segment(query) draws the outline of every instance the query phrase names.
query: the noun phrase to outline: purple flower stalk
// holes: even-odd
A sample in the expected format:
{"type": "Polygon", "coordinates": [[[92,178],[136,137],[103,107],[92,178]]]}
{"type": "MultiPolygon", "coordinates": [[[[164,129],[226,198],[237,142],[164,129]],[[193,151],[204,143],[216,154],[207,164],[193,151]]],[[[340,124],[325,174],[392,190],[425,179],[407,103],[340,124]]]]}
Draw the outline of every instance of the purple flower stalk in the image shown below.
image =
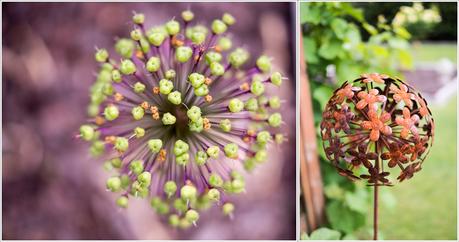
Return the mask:
{"type": "Polygon", "coordinates": [[[174,227],[187,228],[198,221],[200,211],[217,204],[225,215],[232,216],[234,206],[230,201],[230,195],[245,192],[245,182],[242,170],[250,171],[267,158],[267,150],[272,143],[282,143],[284,135],[275,131],[283,124],[281,115],[278,111],[281,105],[280,97],[268,95],[276,88],[280,87],[284,78],[279,72],[272,72],[271,61],[267,56],[258,57],[255,67],[247,67],[246,63],[250,54],[242,48],[233,49],[231,39],[226,36],[227,28],[236,22],[232,15],[225,13],[222,18],[213,21],[210,28],[192,22],[194,15],[189,11],[183,11],[181,23],[174,19],[161,26],[146,28],[143,14],[134,14],[133,19],[135,26],[128,38],[118,39],[114,49],[120,57],[113,57],[104,49],[97,49],[95,58],[100,64],[100,70],[90,92],[91,102],[88,109],[90,118],[88,123],[81,126],[79,138],[91,142],[90,152],[95,156],[104,155],[106,168],[114,174],[106,182],[107,189],[118,194],[117,205],[125,208],[132,197],[149,198],[155,211],[168,217],[169,224],[174,227]]]}

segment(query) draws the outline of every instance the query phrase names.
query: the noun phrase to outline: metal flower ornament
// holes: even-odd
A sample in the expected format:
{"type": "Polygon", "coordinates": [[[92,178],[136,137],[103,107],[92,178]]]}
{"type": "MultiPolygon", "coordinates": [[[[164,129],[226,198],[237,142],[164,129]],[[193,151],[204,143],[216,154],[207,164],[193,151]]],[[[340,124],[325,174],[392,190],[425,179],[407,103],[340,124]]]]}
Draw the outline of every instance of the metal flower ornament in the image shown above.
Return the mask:
{"type": "Polygon", "coordinates": [[[94,57],[101,66],[96,79],[90,90],[89,121],[80,127],[80,138],[91,143],[90,151],[93,155],[104,157],[105,166],[112,174],[106,182],[106,189],[119,195],[115,203],[122,208],[127,208],[131,198],[147,198],[156,212],[164,216],[172,227],[187,228],[198,223],[201,211],[215,204],[221,207],[223,214],[231,217],[235,208],[231,201],[231,195],[245,192],[244,170],[250,171],[267,159],[267,150],[277,143],[283,143],[284,135],[277,130],[283,123],[279,110],[282,102],[279,97],[272,95],[281,85],[284,78],[280,73],[272,71],[271,59],[266,56],[259,56],[254,67],[247,67],[249,52],[242,48],[232,48],[232,42],[226,33],[229,27],[235,23],[235,18],[226,12],[221,19],[214,20],[209,28],[192,22],[194,16],[191,11],[183,11],[181,20],[171,20],[163,25],[148,28],[144,24],[144,14],[133,15],[133,28],[129,38],[119,38],[114,46],[117,56],[113,56],[105,49],[98,49],[94,57]]]}
{"type": "Polygon", "coordinates": [[[392,186],[396,180],[400,182],[412,178],[416,172],[419,172],[433,142],[434,130],[434,120],[425,100],[415,89],[399,79],[376,73],[371,74],[364,74],[359,78],[351,82],[346,82],[336,90],[325,107],[321,124],[321,133],[326,156],[341,175],[353,180],[366,180],[370,186],[374,186],[374,239],[377,239],[377,216],[378,186],[392,186]]]}

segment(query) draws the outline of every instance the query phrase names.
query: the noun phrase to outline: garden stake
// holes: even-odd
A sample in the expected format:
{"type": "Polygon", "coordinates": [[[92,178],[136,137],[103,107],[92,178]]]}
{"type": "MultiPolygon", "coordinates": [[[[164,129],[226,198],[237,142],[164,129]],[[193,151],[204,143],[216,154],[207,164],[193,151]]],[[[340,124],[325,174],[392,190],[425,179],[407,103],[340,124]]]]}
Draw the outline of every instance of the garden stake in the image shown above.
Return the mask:
{"type": "Polygon", "coordinates": [[[379,186],[393,186],[394,182],[389,176],[390,172],[400,171],[396,179],[400,182],[412,178],[416,172],[420,171],[422,164],[427,156],[433,143],[434,131],[434,120],[425,100],[419,92],[398,78],[394,78],[376,73],[362,75],[357,79],[351,82],[346,82],[334,92],[327,104],[323,113],[323,118],[320,126],[324,150],[327,157],[339,174],[348,178],[353,181],[366,180],[368,186],[374,186],[374,217],[373,222],[374,232],[373,239],[378,240],[378,194],[379,186]],[[374,145],[374,153],[370,150],[374,145]]]}

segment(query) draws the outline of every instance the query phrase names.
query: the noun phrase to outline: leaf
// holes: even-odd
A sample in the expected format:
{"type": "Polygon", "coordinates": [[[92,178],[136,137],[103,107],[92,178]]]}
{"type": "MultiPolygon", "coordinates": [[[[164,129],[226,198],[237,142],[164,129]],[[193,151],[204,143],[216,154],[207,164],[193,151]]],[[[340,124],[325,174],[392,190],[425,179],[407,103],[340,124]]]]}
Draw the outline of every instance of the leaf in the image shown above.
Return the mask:
{"type": "Polygon", "coordinates": [[[300,237],[300,240],[310,240],[310,239],[307,233],[303,232],[300,237]]]}
{"type": "Polygon", "coordinates": [[[306,61],[311,64],[318,63],[319,60],[317,54],[317,46],[315,40],[311,38],[305,37],[303,39],[303,44],[305,55],[306,61]]]}
{"type": "Polygon", "coordinates": [[[363,27],[366,31],[372,35],[374,35],[378,34],[378,33],[377,29],[373,26],[367,23],[363,23],[363,27]]]}
{"type": "Polygon", "coordinates": [[[356,191],[346,193],[344,199],[347,206],[352,210],[363,214],[367,213],[368,209],[368,195],[367,191],[362,188],[356,187],[356,191]]]}
{"type": "Polygon", "coordinates": [[[332,228],[347,233],[351,233],[364,225],[366,221],[366,214],[359,213],[351,210],[347,207],[342,202],[334,200],[329,203],[326,207],[326,212],[327,218],[330,223],[332,228]]]}
{"type": "Polygon", "coordinates": [[[331,183],[333,184],[326,185],[324,188],[324,192],[327,198],[340,200],[344,198],[345,197],[344,190],[339,186],[335,183],[331,183]]]}
{"type": "Polygon", "coordinates": [[[342,42],[336,39],[332,39],[328,42],[325,42],[319,49],[319,55],[324,58],[330,60],[334,59],[335,58],[343,51],[342,46],[342,42]]]}
{"type": "Polygon", "coordinates": [[[300,14],[301,12],[300,20],[301,24],[307,23],[316,24],[320,23],[321,19],[321,13],[320,8],[315,5],[314,5],[311,3],[303,3],[301,4],[300,5],[300,14]]]}
{"type": "Polygon", "coordinates": [[[346,21],[344,19],[338,18],[334,18],[331,23],[331,27],[334,32],[339,39],[343,39],[345,37],[347,30],[348,25],[346,21]]]}
{"type": "Polygon", "coordinates": [[[319,87],[314,89],[313,94],[313,98],[317,100],[320,104],[322,110],[324,109],[327,103],[332,95],[333,91],[332,89],[326,86],[319,86],[319,87]]]}
{"type": "Polygon", "coordinates": [[[310,238],[310,240],[339,240],[341,236],[341,233],[338,231],[327,228],[319,228],[311,233],[310,238]]]}
{"type": "Polygon", "coordinates": [[[353,7],[352,4],[348,3],[341,3],[341,10],[342,10],[344,14],[348,14],[349,15],[358,21],[361,22],[365,21],[364,19],[363,10],[358,8],[353,7]]]}
{"type": "Polygon", "coordinates": [[[392,193],[392,192],[387,189],[382,189],[380,193],[381,204],[387,208],[391,209],[396,207],[397,203],[397,199],[396,198],[392,193]]]}

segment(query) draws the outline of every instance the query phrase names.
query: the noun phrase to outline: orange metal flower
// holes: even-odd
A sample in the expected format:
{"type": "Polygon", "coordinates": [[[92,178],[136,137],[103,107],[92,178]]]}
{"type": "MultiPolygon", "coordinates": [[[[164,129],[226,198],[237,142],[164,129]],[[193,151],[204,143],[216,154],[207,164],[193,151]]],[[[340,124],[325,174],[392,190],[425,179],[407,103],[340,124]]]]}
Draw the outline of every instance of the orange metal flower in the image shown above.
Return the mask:
{"type": "Polygon", "coordinates": [[[372,89],[368,92],[364,91],[360,91],[357,95],[360,100],[356,105],[357,109],[362,109],[368,106],[370,110],[376,110],[377,108],[377,103],[381,103],[385,102],[387,98],[383,95],[379,95],[378,96],[379,92],[377,89],[372,89]]]}
{"type": "Polygon", "coordinates": [[[383,74],[375,73],[371,73],[369,74],[362,74],[361,77],[364,78],[363,81],[365,83],[375,82],[376,83],[384,84],[384,79],[386,79],[390,77],[388,76],[383,74]]]}
{"type": "Polygon", "coordinates": [[[391,93],[395,94],[393,96],[394,100],[398,103],[402,100],[407,107],[412,108],[413,104],[412,100],[416,99],[415,98],[415,95],[411,93],[408,92],[408,88],[406,85],[402,84],[398,88],[396,85],[392,84],[391,84],[389,88],[390,88],[390,93],[391,93]]]}

